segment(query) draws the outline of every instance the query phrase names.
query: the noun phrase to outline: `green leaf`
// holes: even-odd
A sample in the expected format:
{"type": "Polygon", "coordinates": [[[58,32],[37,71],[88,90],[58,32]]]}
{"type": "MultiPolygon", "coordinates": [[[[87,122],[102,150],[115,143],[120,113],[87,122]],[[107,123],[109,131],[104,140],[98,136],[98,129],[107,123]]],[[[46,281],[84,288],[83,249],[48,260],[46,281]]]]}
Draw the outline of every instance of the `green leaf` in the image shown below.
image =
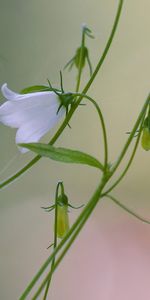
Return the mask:
{"type": "Polygon", "coordinates": [[[26,88],[20,91],[22,92],[19,93],[23,94],[32,93],[46,91],[50,91],[51,90],[50,87],[42,85],[34,85],[36,86],[31,86],[26,88]]]}
{"type": "Polygon", "coordinates": [[[97,159],[90,155],[80,151],[63,148],[57,148],[53,146],[45,144],[39,143],[31,143],[27,144],[19,144],[19,146],[26,148],[42,156],[47,157],[53,160],[62,162],[67,163],[72,163],[89,165],[100,169],[103,170],[103,166],[97,159]]]}

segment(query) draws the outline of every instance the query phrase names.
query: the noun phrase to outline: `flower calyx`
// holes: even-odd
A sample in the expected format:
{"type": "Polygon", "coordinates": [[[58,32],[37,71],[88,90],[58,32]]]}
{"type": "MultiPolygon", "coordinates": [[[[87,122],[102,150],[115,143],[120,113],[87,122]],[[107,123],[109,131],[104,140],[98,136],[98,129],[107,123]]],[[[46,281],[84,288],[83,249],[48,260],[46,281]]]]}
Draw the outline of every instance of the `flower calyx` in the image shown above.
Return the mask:
{"type": "Polygon", "coordinates": [[[69,106],[72,106],[74,104],[75,96],[75,95],[70,92],[67,92],[67,93],[64,91],[62,75],[62,73],[60,70],[60,86],[61,86],[60,90],[57,89],[52,87],[52,85],[48,79],[48,83],[51,90],[52,91],[57,95],[60,101],[60,104],[58,108],[57,112],[58,114],[60,110],[63,106],[64,107],[66,111],[66,115],[67,115],[69,110],[69,106]]]}

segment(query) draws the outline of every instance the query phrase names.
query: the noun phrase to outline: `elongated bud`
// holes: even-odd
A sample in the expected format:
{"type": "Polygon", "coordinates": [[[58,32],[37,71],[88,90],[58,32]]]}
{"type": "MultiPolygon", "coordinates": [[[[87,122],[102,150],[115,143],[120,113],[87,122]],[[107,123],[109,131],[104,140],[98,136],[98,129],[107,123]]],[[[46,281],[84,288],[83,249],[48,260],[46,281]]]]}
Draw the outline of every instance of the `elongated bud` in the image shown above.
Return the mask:
{"type": "Polygon", "coordinates": [[[142,144],[143,149],[147,151],[150,150],[150,132],[148,127],[145,127],[143,130],[141,141],[141,146],[142,144]]]}
{"type": "Polygon", "coordinates": [[[88,49],[84,46],[85,47],[81,47],[77,49],[75,57],[75,64],[78,69],[81,67],[83,69],[85,65],[86,58],[88,57],[88,49]]]}
{"type": "Polygon", "coordinates": [[[57,206],[57,237],[62,239],[66,234],[69,230],[69,224],[68,207],[68,199],[66,195],[64,194],[63,194],[58,197],[57,206]]]}

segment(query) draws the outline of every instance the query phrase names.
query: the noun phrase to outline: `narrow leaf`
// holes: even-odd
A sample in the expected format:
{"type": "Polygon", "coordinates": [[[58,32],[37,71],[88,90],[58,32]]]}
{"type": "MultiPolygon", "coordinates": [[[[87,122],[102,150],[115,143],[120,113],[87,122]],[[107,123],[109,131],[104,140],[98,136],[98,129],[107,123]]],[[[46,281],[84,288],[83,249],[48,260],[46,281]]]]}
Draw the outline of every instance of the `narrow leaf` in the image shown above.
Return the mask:
{"type": "Polygon", "coordinates": [[[62,162],[67,163],[72,163],[89,165],[100,169],[103,170],[103,166],[97,159],[90,155],[80,151],[63,148],[57,148],[53,146],[45,144],[39,143],[31,143],[27,144],[19,144],[19,146],[26,148],[42,156],[47,157],[53,160],[62,162]]]}
{"type": "Polygon", "coordinates": [[[21,94],[33,93],[38,92],[50,91],[51,90],[50,87],[42,85],[34,85],[36,86],[31,86],[26,88],[22,90],[21,89],[21,94]]]}

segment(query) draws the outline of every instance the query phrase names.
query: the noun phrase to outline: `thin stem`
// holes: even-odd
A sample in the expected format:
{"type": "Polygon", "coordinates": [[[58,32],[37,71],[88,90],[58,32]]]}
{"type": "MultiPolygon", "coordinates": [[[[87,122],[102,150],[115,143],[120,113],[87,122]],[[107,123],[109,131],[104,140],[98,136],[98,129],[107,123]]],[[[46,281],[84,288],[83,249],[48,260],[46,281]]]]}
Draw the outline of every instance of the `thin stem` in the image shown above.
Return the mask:
{"type": "Polygon", "coordinates": [[[111,175],[112,176],[120,164],[125,155],[128,148],[133,139],[134,136],[142,120],[143,116],[144,116],[150,101],[150,95],[148,95],[148,96],[141,111],[133,128],[126,143],[125,144],[117,160],[113,166],[112,168],[111,175]]]}
{"type": "MultiPolygon", "coordinates": [[[[61,184],[61,189],[63,189],[62,183],[61,182],[57,184],[55,198],[55,213],[54,228],[54,243],[53,245],[54,251],[57,246],[57,217],[58,213],[57,215],[58,209],[57,203],[58,195],[59,187],[61,184]]],[[[45,291],[43,300],[46,300],[47,296],[51,281],[53,273],[54,266],[55,262],[55,255],[54,257],[51,264],[51,268],[49,276],[49,281],[48,279],[46,289],[45,291]]]]}
{"type": "Polygon", "coordinates": [[[41,157],[42,156],[38,155],[36,156],[27,164],[21,169],[16,173],[7,179],[5,180],[1,183],[0,184],[0,189],[1,189],[8,185],[12,182],[16,180],[19,177],[33,166],[41,157]]]}
{"type": "Polygon", "coordinates": [[[107,137],[106,128],[102,112],[99,106],[95,100],[89,96],[85,94],[84,95],[79,93],[72,93],[75,95],[79,96],[83,96],[83,98],[85,98],[89,100],[95,107],[98,113],[100,120],[102,128],[104,143],[104,170],[108,169],[107,168],[108,158],[108,146],[107,137]]]}
{"type": "Polygon", "coordinates": [[[110,199],[120,207],[128,213],[135,217],[141,221],[145,223],[150,224],[150,221],[149,221],[144,218],[140,216],[130,209],[123,204],[119,202],[116,198],[111,195],[105,195],[106,197],[110,199]]]}
{"type": "Polygon", "coordinates": [[[18,158],[20,154],[20,153],[15,154],[9,161],[8,161],[0,172],[0,176],[4,175],[2,174],[6,172],[6,169],[7,171],[9,167],[13,165],[12,164],[17,160],[15,159],[19,159],[18,158]]]}
{"type": "MultiPolygon", "coordinates": [[[[87,92],[94,80],[104,61],[109,50],[115,34],[118,24],[120,17],[123,4],[124,0],[120,0],[119,2],[117,11],[112,30],[107,42],[103,53],[90,79],[83,90],[83,94],[86,94],[87,92]]],[[[4,187],[9,184],[15,180],[21,175],[34,165],[34,164],[42,157],[38,155],[33,159],[29,162],[29,163],[16,173],[12,176],[7,179],[0,184],[0,189],[4,187]]],[[[74,112],[77,108],[81,101],[83,97],[79,97],[79,98],[76,104],[72,107],[64,121],[54,136],[49,143],[49,144],[53,145],[65,128],[70,120],[74,112]]]]}
{"type": "Polygon", "coordinates": [[[124,170],[120,176],[116,181],[103,195],[107,194],[115,188],[120,182],[124,177],[128,170],[131,165],[136,153],[139,143],[141,135],[143,122],[141,122],[141,124],[139,132],[134,146],[131,156],[127,165],[124,170]]]}
{"type": "Polygon", "coordinates": [[[82,62],[84,50],[85,38],[84,26],[82,29],[82,38],[80,51],[79,64],[77,80],[76,91],[77,93],[79,90],[80,85],[82,70],[82,62]]]}
{"type": "Polygon", "coordinates": [[[83,90],[83,92],[81,93],[85,94],[88,90],[93,82],[103,63],[109,50],[111,45],[117,28],[119,21],[123,5],[124,0],[120,0],[118,6],[117,12],[115,18],[111,33],[109,37],[106,45],[102,55],[92,75],[90,79],[83,90]]]}
{"type": "Polygon", "coordinates": [[[87,55],[87,60],[89,67],[90,72],[90,76],[92,76],[92,67],[89,57],[89,55],[87,55]]]}

